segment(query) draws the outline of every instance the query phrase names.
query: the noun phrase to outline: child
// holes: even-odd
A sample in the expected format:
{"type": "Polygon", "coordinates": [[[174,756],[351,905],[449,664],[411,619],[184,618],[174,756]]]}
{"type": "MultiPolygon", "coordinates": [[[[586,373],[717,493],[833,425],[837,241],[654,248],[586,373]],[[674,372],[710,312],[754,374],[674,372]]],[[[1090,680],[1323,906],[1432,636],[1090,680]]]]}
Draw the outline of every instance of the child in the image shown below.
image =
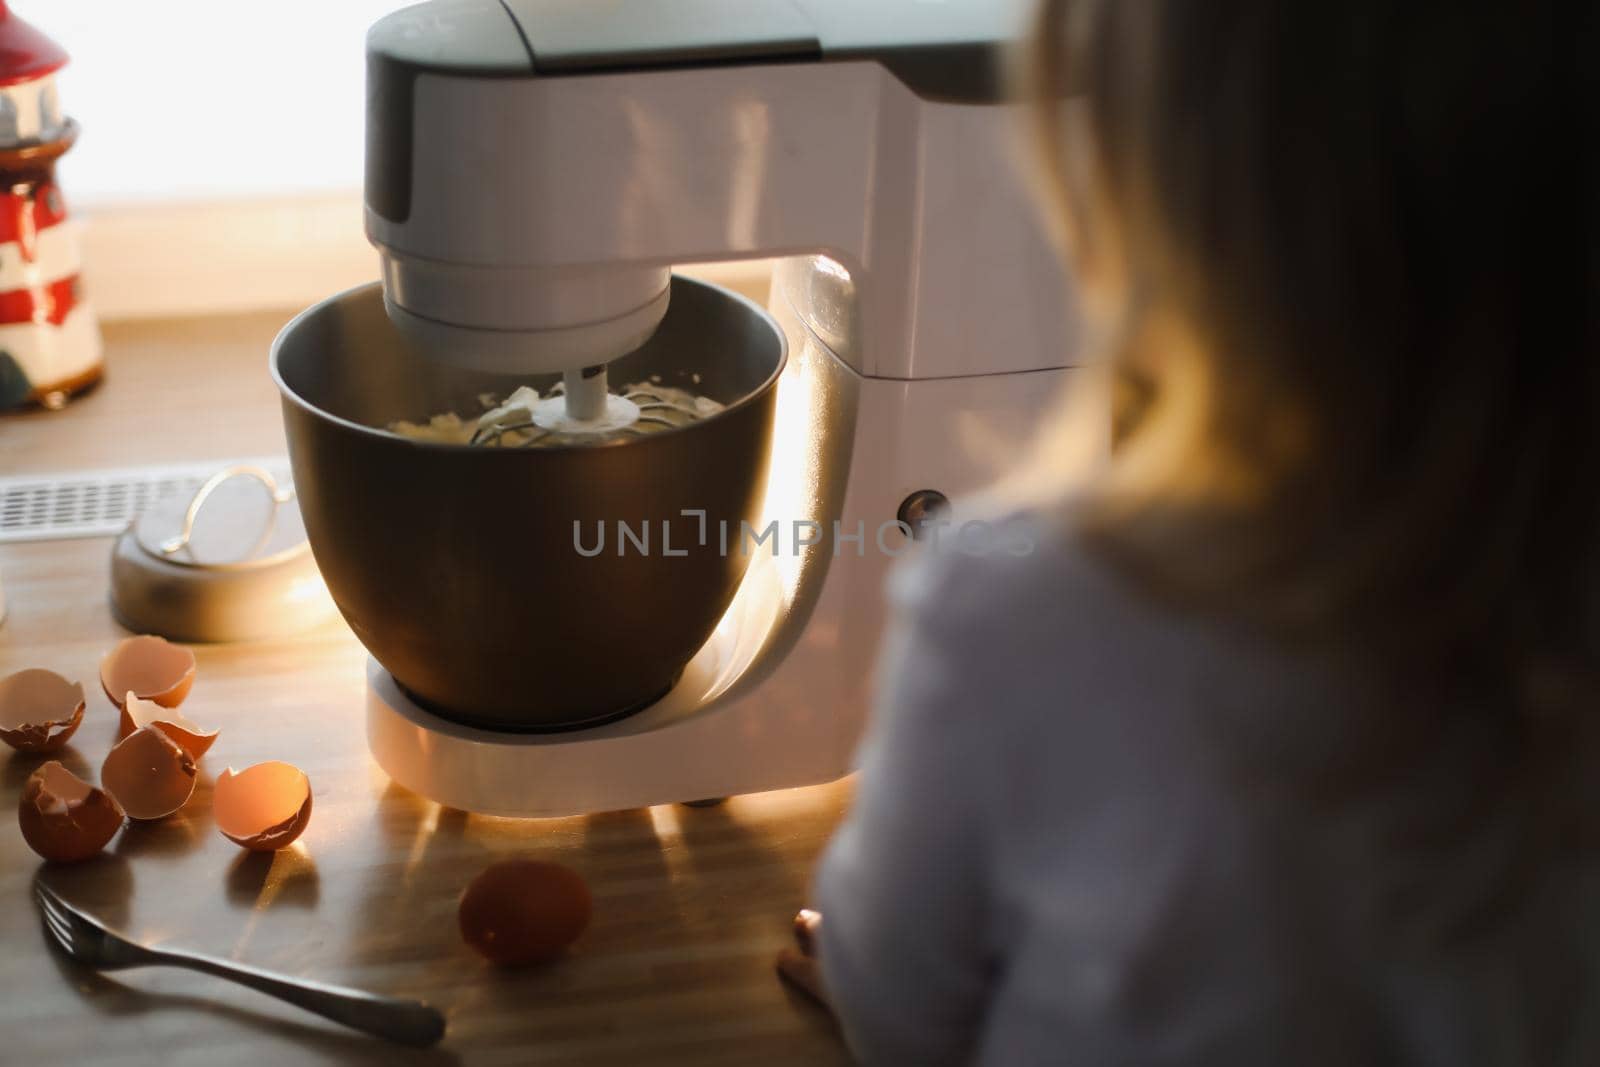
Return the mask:
{"type": "MultiPolygon", "coordinates": [[[[1053,438],[1006,506],[1038,545],[1029,557],[930,555],[896,577],[899,616],[852,813],[826,853],[816,887],[823,922],[804,921],[824,991],[864,1064],[1431,1065],[1600,1063],[1600,869],[1597,842],[1600,495],[1599,42],[1593,5],[1544,0],[1512,5],[1236,0],[1046,0],[1034,47],[1036,110],[1053,212],[1118,385],[1114,457],[1094,484],[1071,494],[1052,471],[1053,438]]],[[[781,966],[795,980],[816,980],[811,956],[793,955],[781,966]]]]}

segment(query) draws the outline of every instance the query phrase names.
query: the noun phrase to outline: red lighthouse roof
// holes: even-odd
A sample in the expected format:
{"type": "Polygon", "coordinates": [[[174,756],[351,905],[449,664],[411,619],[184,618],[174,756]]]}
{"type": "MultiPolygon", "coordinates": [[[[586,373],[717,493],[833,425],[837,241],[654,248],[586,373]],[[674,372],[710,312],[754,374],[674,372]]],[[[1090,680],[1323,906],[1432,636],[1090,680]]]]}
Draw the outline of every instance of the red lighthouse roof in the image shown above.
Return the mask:
{"type": "Polygon", "coordinates": [[[59,45],[10,11],[5,0],[0,0],[0,88],[9,86],[43,77],[61,68],[68,61],[68,54],[59,45]]]}

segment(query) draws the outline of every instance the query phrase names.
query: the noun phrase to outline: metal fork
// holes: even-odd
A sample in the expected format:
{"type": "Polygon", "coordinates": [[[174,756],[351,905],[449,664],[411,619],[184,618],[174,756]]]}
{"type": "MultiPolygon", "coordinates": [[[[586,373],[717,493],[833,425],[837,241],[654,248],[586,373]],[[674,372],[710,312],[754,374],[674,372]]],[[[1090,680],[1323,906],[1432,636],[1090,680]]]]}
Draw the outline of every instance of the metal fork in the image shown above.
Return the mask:
{"type": "Polygon", "coordinates": [[[290,978],[237,963],[188,952],[150,948],[125,939],[69,903],[40,881],[33,884],[47,937],[77,962],[103,971],[161,964],[182,967],[237,982],[362,1032],[410,1046],[427,1047],[439,1042],[445,1032],[445,1018],[435,1009],[421,1001],[392,998],[317,982],[290,978]]]}

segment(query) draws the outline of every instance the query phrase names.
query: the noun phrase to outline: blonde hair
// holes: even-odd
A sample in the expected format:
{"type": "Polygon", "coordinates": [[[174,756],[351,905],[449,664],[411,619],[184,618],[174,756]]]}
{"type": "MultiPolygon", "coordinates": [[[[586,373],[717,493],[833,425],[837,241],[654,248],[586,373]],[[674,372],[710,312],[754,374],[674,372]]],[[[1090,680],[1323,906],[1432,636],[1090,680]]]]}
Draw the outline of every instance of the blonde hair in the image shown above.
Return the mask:
{"type": "MultiPolygon", "coordinates": [[[[1597,268],[1597,34],[1578,8],[1547,0],[1516,9],[1395,4],[1382,0],[1303,4],[1210,0],[1045,0],[1029,67],[1047,196],[1118,384],[1115,456],[1077,509],[1089,540],[1152,589],[1188,604],[1253,620],[1284,636],[1356,642],[1404,658],[1473,657],[1525,694],[1589,692],[1600,524],[1600,272],[1597,268]]],[[[1047,435],[1035,471],[1050,470],[1060,438],[1047,435]]]]}

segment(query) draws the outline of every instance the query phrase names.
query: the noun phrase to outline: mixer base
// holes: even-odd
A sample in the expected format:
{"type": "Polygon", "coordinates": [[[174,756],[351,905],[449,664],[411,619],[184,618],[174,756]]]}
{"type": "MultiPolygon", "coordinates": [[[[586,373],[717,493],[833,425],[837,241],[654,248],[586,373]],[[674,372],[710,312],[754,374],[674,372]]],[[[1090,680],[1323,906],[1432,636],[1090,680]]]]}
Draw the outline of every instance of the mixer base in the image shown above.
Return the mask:
{"type": "MultiPolygon", "coordinates": [[[[369,746],[378,764],[397,784],[453,809],[510,817],[554,817],[697,801],[831,781],[848,772],[856,731],[841,725],[856,708],[826,694],[827,669],[784,646],[787,655],[765,656],[784,606],[778,558],[763,555],[753,558],[740,591],[716,631],[685,668],[676,686],[658,701],[626,718],[590,728],[553,733],[515,733],[472,727],[436,715],[412,700],[374,659],[367,662],[367,729],[369,746]]],[[[836,661],[835,649],[825,648],[826,665],[836,661]]]]}
{"type": "Polygon", "coordinates": [[[842,774],[800,769],[793,744],[780,746],[770,762],[747,750],[748,727],[734,709],[704,709],[687,702],[695,691],[692,665],[680,687],[650,708],[624,719],[589,729],[552,733],[506,733],[475,728],[439,717],[412,701],[382,666],[368,660],[367,727],[369,746],[380,767],[399,785],[450,808],[503,817],[556,817],[675,803],[710,805],[728,796],[827,780],[842,774]]]}

